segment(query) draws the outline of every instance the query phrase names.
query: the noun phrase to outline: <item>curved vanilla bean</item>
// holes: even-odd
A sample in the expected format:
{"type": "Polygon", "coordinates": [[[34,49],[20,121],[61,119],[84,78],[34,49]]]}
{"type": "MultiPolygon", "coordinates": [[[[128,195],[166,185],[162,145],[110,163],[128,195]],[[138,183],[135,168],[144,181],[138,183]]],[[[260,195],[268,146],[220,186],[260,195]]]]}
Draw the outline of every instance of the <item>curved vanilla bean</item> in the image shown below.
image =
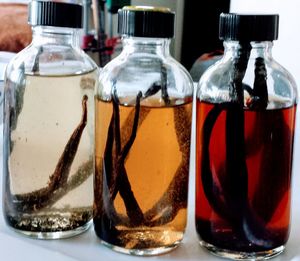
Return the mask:
{"type": "Polygon", "coordinates": [[[225,104],[216,104],[213,108],[208,114],[205,120],[203,125],[201,141],[202,141],[203,153],[201,164],[202,168],[201,169],[201,176],[203,187],[204,192],[211,206],[216,213],[221,217],[226,220],[230,221],[235,213],[230,212],[227,206],[227,202],[224,202],[222,195],[224,190],[218,186],[214,181],[212,172],[210,166],[210,157],[209,146],[213,129],[218,118],[221,113],[223,108],[227,108],[225,104]]]}
{"type": "Polygon", "coordinates": [[[112,156],[105,160],[106,164],[106,165],[110,164],[110,172],[107,172],[108,175],[106,176],[109,186],[110,190],[110,194],[113,195],[115,192],[116,181],[119,174],[117,169],[118,159],[120,153],[121,147],[120,125],[120,120],[118,100],[116,92],[116,89],[114,89],[114,95],[112,96],[113,112],[111,122],[109,128],[113,128],[111,129],[112,133],[107,135],[112,135],[111,141],[108,141],[111,147],[110,150],[112,154],[112,156]]]}
{"type": "MultiPolygon", "coordinates": [[[[118,191],[123,199],[130,222],[135,223],[141,223],[143,219],[143,214],[136,200],[129,181],[124,164],[126,158],[135,139],[138,126],[139,126],[140,100],[142,96],[142,92],[139,92],[136,99],[134,118],[131,133],[122,149],[121,148],[120,125],[119,110],[117,102],[117,99],[112,98],[113,108],[113,113],[109,128],[106,146],[104,156],[104,165],[102,170],[102,174],[105,178],[109,185],[109,194],[104,197],[103,201],[113,202],[118,191]]],[[[106,206],[108,208],[113,207],[113,203],[106,206]]],[[[101,175],[98,171],[95,175],[101,175]]],[[[98,195],[99,191],[94,191],[98,195]]],[[[105,213],[110,210],[105,209],[105,213]]],[[[104,178],[103,178],[102,182],[104,182],[104,178]]],[[[101,193],[104,193],[103,189],[101,193]]],[[[106,204],[105,202],[101,204],[106,204]]]]}
{"type": "MultiPolygon", "coordinates": [[[[133,124],[135,115],[135,109],[132,109],[124,122],[121,128],[121,134],[122,132],[121,140],[121,144],[125,144],[126,142],[129,138],[130,137],[133,124]]],[[[138,123],[138,128],[140,127],[150,112],[151,109],[148,107],[140,107],[138,123]]],[[[126,162],[126,159],[125,160],[126,162]]]]}
{"type": "Polygon", "coordinates": [[[95,165],[94,188],[94,209],[93,207],[94,216],[96,217],[100,216],[106,212],[108,212],[102,207],[104,207],[103,200],[104,200],[103,193],[103,185],[104,187],[103,180],[105,174],[105,179],[107,183],[110,179],[112,171],[112,154],[114,138],[113,137],[113,128],[114,118],[112,115],[108,129],[107,137],[106,142],[103,159],[102,159],[98,164],[96,159],[95,165]]]}
{"type": "MultiPolygon", "coordinates": [[[[49,198],[48,203],[46,207],[49,208],[51,207],[59,200],[69,192],[75,189],[85,182],[92,174],[93,172],[93,161],[91,158],[90,160],[84,163],[80,166],[76,172],[69,180],[66,185],[66,186],[59,187],[49,198]]],[[[14,196],[12,194],[11,196],[11,200],[12,202],[14,196]]]]}
{"type": "Polygon", "coordinates": [[[136,137],[137,130],[138,126],[139,117],[140,107],[140,100],[142,96],[142,94],[143,93],[139,92],[136,99],[135,112],[134,121],[133,122],[132,131],[130,136],[127,142],[124,146],[120,154],[120,160],[124,162],[124,161],[128,154],[130,149],[131,148],[136,137]]]}
{"type": "Polygon", "coordinates": [[[61,156],[53,174],[49,178],[48,186],[38,190],[29,193],[19,194],[13,195],[13,200],[14,208],[19,210],[23,212],[30,212],[38,210],[47,206],[51,200],[52,194],[61,187],[66,186],[71,166],[75,157],[81,137],[83,131],[86,125],[87,121],[87,103],[88,97],[85,95],[83,98],[82,103],[83,111],[81,120],[78,126],[74,131],[69,140],[61,156]]]}
{"type": "MultiPolygon", "coordinates": [[[[116,159],[112,159],[113,148],[114,140],[114,124],[118,125],[113,114],[109,126],[108,132],[104,154],[103,163],[98,166],[96,165],[94,193],[95,200],[94,201],[97,207],[93,209],[96,216],[104,215],[106,212],[110,212],[110,210],[101,210],[103,205],[102,200],[103,196],[109,201],[114,200],[118,191],[116,184],[110,183],[112,187],[110,189],[111,194],[111,198],[107,199],[105,195],[102,196],[103,192],[103,188],[99,186],[104,183],[102,183],[102,176],[105,175],[107,180],[112,172],[112,162],[116,162],[116,159]]],[[[121,141],[120,144],[125,144],[131,135],[132,128],[136,112],[135,109],[132,109],[122,125],[121,130],[122,136],[120,137],[121,141]]],[[[113,214],[108,218],[114,221],[115,224],[121,223],[122,225],[131,226],[129,221],[127,217],[123,217],[119,213],[117,218],[115,217],[117,214],[113,214]]],[[[140,109],[138,123],[137,129],[141,125],[148,115],[150,111],[150,108],[144,107],[140,109]]],[[[115,108],[114,110],[116,114],[118,110],[117,99],[113,99],[115,104],[113,105],[115,108]]],[[[113,204],[110,206],[113,207],[113,204]]],[[[125,160],[126,163],[126,157],[125,160]]]]}
{"type": "MultiPolygon", "coordinates": [[[[120,145],[125,144],[131,135],[132,130],[131,126],[135,125],[134,124],[134,120],[136,112],[135,109],[132,109],[124,122],[121,128],[121,131],[122,135],[120,138],[120,145]]],[[[141,107],[139,113],[137,130],[139,128],[148,115],[150,111],[150,108],[146,107],[141,107]]],[[[117,186],[115,186],[111,181],[111,186],[113,186],[110,191],[111,191],[113,201],[115,199],[117,192],[118,194],[117,186]]],[[[130,150],[127,154],[127,157],[130,152],[130,150]]],[[[126,162],[126,158],[125,157],[124,162],[126,162]]]]}
{"type": "Polygon", "coordinates": [[[81,165],[77,170],[68,180],[67,184],[64,186],[59,187],[53,194],[50,198],[47,207],[50,207],[69,192],[75,189],[85,182],[88,178],[92,176],[94,164],[92,159],[91,159],[81,165]]]}
{"type": "MultiPolygon", "coordinates": [[[[105,223],[110,222],[117,224],[119,223],[119,216],[116,212],[111,196],[110,189],[110,180],[112,175],[113,169],[113,159],[114,129],[114,112],[110,121],[105,148],[103,159],[98,166],[96,163],[95,169],[94,192],[94,206],[93,210],[94,218],[94,222],[95,226],[98,226],[98,219],[105,223]]],[[[113,233],[118,233],[113,224],[110,226],[113,233]]]]}
{"type": "MultiPolygon", "coordinates": [[[[147,222],[135,198],[130,185],[124,164],[135,139],[138,127],[143,122],[143,113],[145,119],[151,108],[143,108],[140,113],[140,101],[143,97],[141,92],[137,95],[135,109],[131,111],[120,131],[119,105],[119,101],[117,97],[112,99],[113,109],[113,113],[109,128],[107,141],[104,156],[103,166],[99,166],[99,175],[102,167],[102,174],[106,176],[109,187],[111,198],[105,197],[110,204],[106,204],[106,208],[113,207],[113,202],[118,192],[122,198],[125,205],[127,214],[129,220],[118,215],[120,223],[129,227],[133,227],[139,225],[153,226],[157,224],[164,224],[173,220],[181,208],[186,208],[187,200],[187,188],[177,191],[177,187],[187,187],[188,182],[190,139],[190,127],[186,128],[186,130],[182,131],[182,125],[186,126],[191,126],[190,118],[186,115],[185,111],[179,110],[175,108],[181,116],[180,119],[184,121],[189,121],[188,125],[175,121],[176,127],[176,133],[182,155],[182,161],[176,172],[174,177],[165,193],[153,208],[147,212],[147,222]],[[159,214],[166,213],[162,219],[152,220],[154,211],[157,215],[157,207],[162,206],[164,208],[159,210],[159,214]],[[128,126],[132,125],[131,132],[128,126]],[[169,211],[171,205],[173,211],[169,211]],[[131,114],[134,111],[134,116],[131,114]],[[120,147],[124,144],[122,149],[120,147]]],[[[167,70],[162,70],[162,74],[161,85],[153,84],[144,94],[143,99],[156,94],[158,91],[162,90],[162,97],[167,105],[170,103],[168,93],[164,89],[167,85],[165,74],[167,70]]],[[[111,219],[114,224],[113,226],[117,225],[117,220],[115,216],[115,209],[113,212],[103,209],[104,213],[98,213],[99,219],[111,219]]],[[[99,191],[104,188],[97,188],[98,192],[94,192],[99,196],[99,191]]],[[[116,96],[116,91],[113,89],[113,95],[116,96]]],[[[175,111],[174,117],[178,116],[175,111]]],[[[103,202],[101,207],[100,205],[96,208],[103,207],[103,202]]],[[[100,180],[99,176],[96,180],[100,180]]]]}
{"type": "Polygon", "coordinates": [[[136,200],[129,181],[124,164],[125,160],[134,141],[135,140],[138,126],[139,115],[140,109],[140,100],[142,96],[142,92],[139,92],[136,99],[135,112],[131,135],[121,151],[117,160],[117,167],[116,167],[118,175],[116,181],[116,186],[124,202],[126,209],[127,214],[133,224],[138,224],[142,223],[144,219],[142,211],[138,204],[137,200],[136,200]]]}
{"type": "Polygon", "coordinates": [[[168,94],[167,83],[167,69],[161,60],[160,62],[159,60],[161,69],[160,76],[160,81],[153,83],[144,94],[143,97],[143,99],[147,99],[146,98],[154,95],[158,92],[161,91],[161,96],[166,105],[170,105],[171,101],[168,94]]]}
{"type": "Polygon", "coordinates": [[[153,84],[152,84],[148,90],[147,90],[143,96],[144,99],[148,98],[147,97],[155,95],[156,93],[162,89],[161,84],[155,83],[153,84]]]}
{"type": "MultiPolygon", "coordinates": [[[[225,192],[224,197],[229,209],[235,213],[234,218],[230,223],[235,229],[237,234],[244,240],[246,244],[250,243],[259,247],[266,248],[270,248],[276,245],[276,238],[271,230],[267,228],[265,221],[260,218],[252,209],[248,200],[248,174],[246,162],[245,137],[244,107],[244,98],[243,95],[238,98],[238,104],[233,104],[233,109],[227,110],[226,125],[226,183],[221,184],[225,192]]],[[[253,96],[256,97],[253,101],[253,107],[257,110],[265,110],[268,103],[268,93],[266,81],[266,71],[263,59],[257,58],[255,65],[255,76],[253,92],[253,96]]],[[[243,76],[237,78],[233,85],[235,89],[238,89],[237,93],[242,93],[242,80],[244,76],[248,61],[251,48],[248,50],[246,44],[245,54],[241,56],[235,64],[235,69],[240,72],[236,75],[243,76]],[[242,59],[246,59],[243,61],[238,61],[242,59]]],[[[260,176],[259,184],[263,185],[262,181],[260,176]]],[[[260,192],[265,190],[260,186],[260,192]]]]}
{"type": "MultiPolygon", "coordinates": [[[[248,174],[247,172],[244,130],[244,94],[245,87],[242,82],[247,66],[249,55],[251,49],[248,44],[241,45],[240,53],[234,64],[230,94],[233,99],[227,106],[223,108],[226,115],[226,158],[224,167],[226,174],[223,178],[219,180],[219,185],[215,184],[210,168],[209,145],[212,131],[218,117],[222,110],[218,107],[226,105],[224,104],[216,104],[206,117],[203,127],[203,152],[201,177],[205,194],[211,206],[216,213],[230,225],[234,233],[239,239],[242,245],[246,246],[250,244],[262,249],[267,249],[281,244],[276,243],[276,238],[273,232],[267,228],[266,223],[252,208],[248,201],[248,174]]],[[[265,68],[262,60],[256,60],[256,73],[255,88],[249,93],[251,97],[260,96],[253,99],[252,108],[265,110],[268,102],[266,80],[265,74],[260,74],[265,68]]],[[[259,187],[262,193],[265,189],[259,187]]],[[[260,180],[262,186],[265,184],[260,180]]]]}

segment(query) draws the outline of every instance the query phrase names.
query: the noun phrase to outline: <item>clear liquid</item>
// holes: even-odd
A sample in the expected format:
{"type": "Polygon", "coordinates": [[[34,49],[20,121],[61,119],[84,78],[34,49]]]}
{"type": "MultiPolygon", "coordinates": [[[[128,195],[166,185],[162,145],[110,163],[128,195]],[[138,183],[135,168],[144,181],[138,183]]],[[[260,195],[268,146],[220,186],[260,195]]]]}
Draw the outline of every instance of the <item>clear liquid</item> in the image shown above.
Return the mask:
{"type": "Polygon", "coordinates": [[[74,76],[47,77],[25,75],[25,86],[18,86],[19,90],[15,95],[20,105],[14,103],[13,99],[5,99],[5,127],[4,171],[5,175],[4,196],[4,209],[7,223],[18,230],[34,232],[58,232],[76,229],[88,223],[92,217],[92,207],[93,141],[93,127],[94,87],[96,83],[96,71],[85,74],[74,76]],[[66,182],[61,182],[49,192],[42,191],[49,189],[51,182],[51,177],[65,174],[66,182]],[[87,97],[86,105],[87,119],[86,125],[82,125],[83,107],[83,97],[87,97]],[[80,124],[83,129],[80,135],[73,134],[80,124]],[[77,147],[73,139],[80,142],[77,147]],[[34,195],[38,198],[33,201],[34,195]],[[71,144],[66,144],[72,140],[71,144]]]}
{"type": "MultiPolygon", "coordinates": [[[[119,170],[110,170],[109,162],[112,162],[113,166],[118,166],[114,152],[117,150],[115,138],[112,153],[108,153],[108,144],[112,137],[109,133],[109,126],[112,116],[113,106],[111,102],[96,101],[96,164],[94,218],[95,231],[102,241],[121,252],[145,255],[157,254],[175,246],[182,240],[186,224],[186,214],[189,162],[189,154],[191,123],[191,102],[179,106],[160,108],[147,107],[141,106],[139,116],[138,126],[135,139],[125,160],[124,165],[129,184],[122,179],[118,181],[111,177],[119,170]],[[124,187],[130,187],[136,201],[140,208],[142,219],[134,208],[130,194],[124,187]],[[115,196],[112,191],[115,186],[120,186],[115,196]],[[156,247],[162,250],[155,251],[156,247]],[[103,167],[105,160],[107,165],[103,167]],[[107,189],[111,192],[109,196],[107,189]]],[[[127,142],[132,132],[135,107],[129,106],[119,106],[120,126],[120,135],[121,151],[127,142]]],[[[116,174],[122,176],[124,172],[116,174]]]]}

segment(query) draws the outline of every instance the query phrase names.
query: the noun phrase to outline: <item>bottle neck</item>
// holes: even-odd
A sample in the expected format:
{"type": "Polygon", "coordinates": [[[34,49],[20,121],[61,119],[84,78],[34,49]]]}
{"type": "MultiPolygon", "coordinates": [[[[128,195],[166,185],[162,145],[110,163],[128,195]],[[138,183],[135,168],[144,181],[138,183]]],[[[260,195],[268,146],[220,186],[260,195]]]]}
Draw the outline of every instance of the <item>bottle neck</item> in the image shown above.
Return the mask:
{"type": "Polygon", "coordinates": [[[80,45],[79,40],[79,31],[78,29],[68,28],[59,27],[45,26],[35,26],[32,28],[33,34],[33,38],[32,43],[35,45],[53,44],[71,46],[74,48],[79,48],[80,45]]]}
{"type": "Polygon", "coordinates": [[[225,58],[234,57],[239,57],[240,53],[246,48],[250,48],[251,49],[250,55],[249,59],[261,57],[261,58],[268,59],[272,58],[272,52],[273,42],[269,41],[255,42],[250,42],[250,47],[249,46],[249,42],[243,43],[236,41],[224,41],[224,56],[225,58]]]}
{"type": "Polygon", "coordinates": [[[152,54],[160,56],[165,57],[170,55],[170,39],[166,38],[153,38],[131,37],[127,37],[127,36],[122,38],[123,47],[123,51],[121,51],[127,55],[128,55],[132,53],[145,53],[152,54]]]}

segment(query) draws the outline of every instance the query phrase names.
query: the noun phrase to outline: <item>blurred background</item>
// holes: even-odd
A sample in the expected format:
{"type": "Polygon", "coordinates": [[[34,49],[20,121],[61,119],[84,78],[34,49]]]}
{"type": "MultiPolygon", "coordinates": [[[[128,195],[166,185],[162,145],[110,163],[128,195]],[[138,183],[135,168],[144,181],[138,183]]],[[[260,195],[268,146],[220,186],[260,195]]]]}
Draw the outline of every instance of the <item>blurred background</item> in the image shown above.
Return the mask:
{"type": "MultiPolygon", "coordinates": [[[[125,5],[151,5],[168,7],[176,13],[176,35],[172,42],[171,49],[172,55],[190,71],[195,81],[197,81],[205,68],[219,58],[222,54],[223,47],[222,43],[218,38],[218,29],[219,13],[224,12],[259,13],[278,13],[280,16],[279,39],[274,46],[274,57],[284,65],[294,76],[300,87],[300,78],[298,74],[298,65],[297,61],[300,55],[297,51],[299,46],[298,37],[298,30],[299,21],[297,13],[300,7],[300,1],[294,0],[212,0],[195,1],[191,0],[58,0],[60,1],[81,3],[84,8],[84,28],[82,32],[82,48],[102,67],[108,61],[101,61],[101,52],[107,54],[112,58],[120,53],[121,47],[117,31],[117,10],[125,5]]],[[[31,30],[27,23],[27,6],[28,0],[0,0],[0,51],[17,53],[31,42],[31,30]]],[[[0,55],[0,62],[6,62],[6,55],[0,55]]]]}
{"type": "MultiPolygon", "coordinates": [[[[168,7],[176,13],[175,39],[173,39],[171,46],[172,55],[179,61],[189,70],[197,59],[203,54],[220,49],[222,49],[222,44],[218,39],[218,19],[220,12],[229,12],[230,0],[204,0],[200,1],[184,0],[61,0],[65,2],[72,2],[81,3],[84,8],[84,26],[82,40],[82,46],[88,54],[92,56],[99,66],[104,66],[105,62],[101,60],[99,54],[105,52],[109,54],[112,58],[118,54],[121,49],[117,32],[117,10],[125,5],[151,5],[168,7]]],[[[0,51],[13,52],[18,52],[29,44],[31,40],[31,32],[30,28],[27,24],[27,6],[28,0],[0,0],[0,51]]]]}

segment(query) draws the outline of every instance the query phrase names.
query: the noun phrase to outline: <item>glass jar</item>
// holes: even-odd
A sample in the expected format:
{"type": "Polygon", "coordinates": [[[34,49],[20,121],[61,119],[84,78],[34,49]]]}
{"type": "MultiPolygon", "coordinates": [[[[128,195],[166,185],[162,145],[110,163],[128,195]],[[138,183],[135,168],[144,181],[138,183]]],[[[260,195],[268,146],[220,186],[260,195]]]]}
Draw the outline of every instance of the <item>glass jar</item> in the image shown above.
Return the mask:
{"type": "Polygon", "coordinates": [[[136,255],[153,255],[167,252],[179,244],[183,237],[186,224],[189,166],[193,83],[189,74],[178,62],[171,57],[169,51],[170,39],[174,34],[174,14],[168,8],[144,7],[125,7],[118,12],[119,24],[119,32],[122,36],[123,49],[121,54],[104,67],[100,74],[99,87],[96,98],[96,129],[95,156],[96,168],[94,188],[94,228],[102,243],[119,252],[136,255]]]}
{"type": "Polygon", "coordinates": [[[33,36],[32,43],[14,57],[7,67],[5,78],[4,103],[4,184],[3,209],[6,223],[15,230],[29,236],[47,239],[69,237],[84,231],[91,225],[93,196],[91,192],[93,185],[93,169],[94,133],[93,129],[94,89],[98,79],[97,65],[79,48],[79,30],[81,26],[81,17],[82,7],[78,5],[59,2],[33,1],[29,5],[29,22],[32,26],[33,36]]]}
{"type": "Polygon", "coordinates": [[[291,177],[294,133],[297,92],[295,82],[289,72],[274,60],[271,53],[273,42],[278,36],[279,15],[254,15],[220,14],[220,38],[224,40],[225,53],[222,59],[207,70],[201,78],[197,89],[196,136],[196,226],[201,245],[215,254],[228,258],[258,260],[275,256],[283,251],[289,235],[291,194],[291,177]]]}

